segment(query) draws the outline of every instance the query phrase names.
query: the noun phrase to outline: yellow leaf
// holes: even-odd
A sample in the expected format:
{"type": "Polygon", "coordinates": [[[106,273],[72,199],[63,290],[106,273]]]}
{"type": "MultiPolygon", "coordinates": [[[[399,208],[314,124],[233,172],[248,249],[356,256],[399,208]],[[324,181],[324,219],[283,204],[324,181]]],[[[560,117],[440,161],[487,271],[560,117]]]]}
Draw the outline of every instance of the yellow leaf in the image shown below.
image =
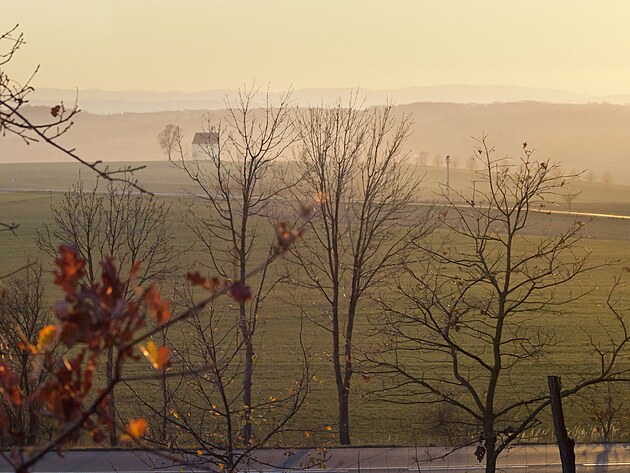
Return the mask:
{"type": "Polygon", "coordinates": [[[200,456],[203,455],[203,451],[201,450],[197,450],[197,454],[200,456]]]}
{"type": "Polygon", "coordinates": [[[326,429],[327,431],[331,431],[333,430],[332,426],[328,425],[327,427],[326,425],[326,429]]]}
{"type": "Polygon", "coordinates": [[[44,351],[50,348],[56,341],[58,337],[59,333],[59,328],[54,325],[48,325],[40,330],[37,345],[37,351],[44,351]]]}

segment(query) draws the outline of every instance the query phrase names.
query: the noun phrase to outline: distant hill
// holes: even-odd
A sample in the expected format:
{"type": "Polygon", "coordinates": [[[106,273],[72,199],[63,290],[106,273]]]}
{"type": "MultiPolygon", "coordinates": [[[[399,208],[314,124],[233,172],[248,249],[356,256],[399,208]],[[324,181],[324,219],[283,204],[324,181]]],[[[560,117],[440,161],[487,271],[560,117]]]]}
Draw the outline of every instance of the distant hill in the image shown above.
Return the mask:
{"type": "MultiPolygon", "coordinates": [[[[322,88],[293,90],[292,97],[298,105],[305,106],[333,101],[340,97],[349,97],[351,93],[356,93],[361,100],[365,99],[365,106],[382,105],[392,100],[395,104],[405,104],[417,102],[489,103],[500,102],[537,101],[553,103],[585,103],[591,101],[605,101],[603,97],[592,100],[587,96],[564,90],[495,85],[438,85],[374,90],[359,88],[322,88]]],[[[94,113],[152,112],[182,110],[217,110],[224,107],[224,100],[227,95],[234,97],[238,94],[235,90],[219,89],[195,92],[170,91],[160,92],[139,90],[111,91],[89,89],[78,91],[72,90],[39,88],[31,95],[31,104],[51,106],[63,100],[66,104],[73,103],[78,96],[81,109],[94,113]]],[[[616,103],[630,103],[630,97],[615,96],[610,98],[616,103]]],[[[270,92],[272,101],[277,101],[280,94],[276,92],[270,92]]]]}
{"type": "MultiPolygon", "coordinates": [[[[407,143],[411,154],[418,160],[423,152],[428,154],[426,164],[443,164],[443,159],[436,162],[436,155],[452,155],[453,167],[466,168],[474,143],[472,139],[486,133],[500,155],[508,154],[519,157],[522,142],[527,141],[540,158],[546,157],[562,162],[568,171],[592,170],[594,181],[599,181],[608,172],[613,183],[630,185],[630,105],[590,104],[554,104],[531,102],[484,104],[420,103],[396,106],[396,113],[413,115],[414,122],[413,133],[407,143]]],[[[185,143],[191,143],[194,132],[203,130],[202,110],[102,115],[83,112],[77,117],[75,125],[62,140],[74,148],[87,160],[120,161],[153,161],[165,159],[156,143],[156,136],[167,123],[179,124],[185,132],[185,143]]],[[[47,146],[36,144],[28,146],[14,136],[0,137],[0,163],[65,161],[66,157],[47,146]]],[[[35,118],[47,118],[50,109],[42,107],[31,107],[28,112],[35,118]]],[[[219,116],[224,112],[218,111],[213,114],[219,116]]]]}

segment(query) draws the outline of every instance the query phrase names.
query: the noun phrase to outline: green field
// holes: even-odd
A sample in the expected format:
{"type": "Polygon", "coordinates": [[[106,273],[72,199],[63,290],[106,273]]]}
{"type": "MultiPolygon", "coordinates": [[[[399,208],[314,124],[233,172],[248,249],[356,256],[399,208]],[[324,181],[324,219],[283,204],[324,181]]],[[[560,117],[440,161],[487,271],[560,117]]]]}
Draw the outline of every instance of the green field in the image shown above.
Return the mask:
{"type": "MultiPolygon", "coordinates": [[[[612,262],[612,266],[601,266],[563,290],[569,291],[592,290],[588,297],[564,308],[563,313],[551,315],[538,322],[555,331],[564,342],[550,350],[548,359],[512,375],[514,385],[523,389],[546,385],[546,374],[560,374],[568,381],[596,367],[596,362],[587,345],[587,333],[602,340],[610,320],[605,302],[614,277],[630,259],[630,220],[594,218],[585,228],[579,251],[591,251],[591,263],[599,265],[612,262]]],[[[0,165],[0,221],[19,223],[16,236],[6,232],[0,233],[0,274],[5,274],[24,264],[27,259],[40,258],[35,242],[36,230],[46,223],[51,223],[50,206],[60,199],[60,191],[68,189],[77,179],[77,166],[70,164],[30,164],[26,165],[0,165]]],[[[261,397],[267,398],[287,389],[294,373],[298,343],[299,311],[291,304],[298,299],[309,316],[325,320],[326,303],[315,294],[296,291],[295,287],[286,284],[280,286],[267,300],[260,314],[263,324],[259,330],[255,381],[261,397]]],[[[351,409],[353,443],[360,444],[439,444],[447,441],[448,434],[432,427],[431,419],[438,419],[440,407],[403,406],[380,402],[370,395],[370,390],[379,384],[378,378],[364,379],[358,374],[355,379],[351,409]]],[[[316,377],[306,408],[301,411],[295,425],[296,429],[317,431],[309,442],[335,443],[336,394],[329,357],[331,349],[327,333],[308,320],[305,324],[304,342],[310,349],[311,370],[316,377]],[[334,426],[331,433],[321,427],[327,425],[334,426]]],[[[172,204],[176,245],[180,250],[188,249],[181,257],[181,269],[173,280],[183,280],[186,269],[209,266],[207,255],[193,247],[194,241],[180,219],[190,196],[180,195],[191,189],[182,173],[163,163],[150,163],[140,178],[144,186],[172,204]]],[[[575,188],[583,193],[571,204],[573,211],[630,215],[630,193],[628,188],[617,186],[608,187],[581,183],[575,188]]],[[[535,224],[529,231],[530,235],[552,234],[580,217],[539,214],[534,218],[535,224]]],[[[366,338],[380,314],[368,299],[361,308],[361,317],[356,328],[358,347],[367,347],[372,341],[366,338]]],[[[578,428],[583,440],[590,440],[593,423],[579,414],[582,407],[569,408],[568,421],[578,428]]],[[[425,201],[437,200],[438,181],[444,169],[426,168],[425,201]]],[[[467,185],[471,177],[469,172],[457,170],[452,177],[453,187],[467,185]]],[[[123,412],[134,412],[135,401],[125,395],[119,395],[119,403],[127,403],[123,412]]],[[[277,277],[291,264],[287,261],[277,261],[272,276],[277,277]]],[[[272,237],[271,223],[260,221],[260,233],[272,237]]],[[[630,426],[618,433],[618,439],[630,440],[630,426]]],[[[157,398],[157,391],[146,386],[145,399],[157,398]]],[[[131,373],[145,373],[144,365],[129,366],[131,373]]],[[[59,295],[49,283],[49,295],[51,302],[59,295]]],[[[266,247],[257,248],[256,258],[263,259],[266,247]]],[[[87,170],[82,170],[87,182],[93,180],[87,170]]],[[[548,424],[542,424],[540,433],[546,436],[548,424]]],[[[183,336],[175,329],[175,337],[183,336]]]]}

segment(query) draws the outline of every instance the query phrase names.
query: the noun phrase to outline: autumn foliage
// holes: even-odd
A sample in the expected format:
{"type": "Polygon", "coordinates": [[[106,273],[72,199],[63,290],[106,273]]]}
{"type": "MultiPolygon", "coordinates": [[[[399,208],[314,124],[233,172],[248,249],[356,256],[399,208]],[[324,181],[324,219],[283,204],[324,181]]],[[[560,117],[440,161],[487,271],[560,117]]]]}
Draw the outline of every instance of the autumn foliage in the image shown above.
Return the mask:
{"type": "MultiPolygon", "coordinates": [[[[101,280],[90,284],[85,282],[86,263],[74,246],[62,245],[55,261],[54,282],[62,291],[65,297],[54,305],[55,323],[43,326],[35,344],[24,337],[18,348],[32,356],[29,377],[38,378],[44,374],[44,379],[30,395],[24,394],[20,387],[20,376],[13,366],[11,353],[3,354],[0,365],[0,430],[4,444],[13,446],[8,457],[16,471],[28,472],[46,453],[76,442],[86,433],[96,444],[103,442],[114,420],[107,412],[108,398],[117,384],[123,381],[124,362],[145,360],[156,370],[170,370],[171,352],[167,346],[158,346],[152,338],[161,330],[188,317],[223,294],[243,303],[251,299],[251,288],[243,282],[213,277],[208,279],[197,272],[187,274],[186,278],[191,285],[201,287],[208,291],[208,296],[192,308],[178,315],[173,315],[168,301],[162,298],[156,284],[149,284],[145,289],[137,285],[137,275],[142,264],[135,262],[127,279],[122,279],[112,258],[107,258],[101,263],[101,280]],[[40,406],[52,425],[53,432],[49,443],[37,449],[26,440],[25,429],[20,424],[21,412],[33,405],[40,406]],[[108,383],[97,382],[97,375],[106,362],[106,354],[113,349],[114,376],[108,383]]],[[[148,422],[140,416],[129,420],[120,437],[121,442],[138,443],[148,429],[148,422]]],[[[287,244],[286,235],[293,241],[299,234],[285,227],[269,260],[282,254],[287,244]]]]}
{"type": "MultiPolygon", "coordinates": [[[[145,290],[135,287],[136,297],[129,300],[126,289],[135,283],[135,273],[140,266],[136,264],[127,280],[122,280],[113,261],[109,258],[102,263],[101,281],[86,287],[83,282],[85,263],[72,246],[61,246],[53,281],[62,289],[65,297],[54,306],[56,323],[44,327],[35,346],[25,339],[19,347],[35,356],[30,376],[37,377],[43,372],[48,375],[31,396],[25,397],[21,394],[19,376],[12,370],[10,356],[0,362],[0,418],[3,440],[13,445],[11,457],[16,470],[25,471],[38,460],[43,453],[76,441],[86,431],[97,444],[103,441],[108,427],[113,420],[107,414],[107,399],[115,385],[121,381],[123,363],[129,359],[138,360],[144,354],[154,369],[168,367],[170,353],[167,347],[158,347],[149,338],[148,319],[153,318],[152,326],[165,324],[170,317],[168,302],[162,300],[156,286],[151,285],[145,290]],[[30,457],[24,455],[24,431],[15,419],[21,418],[17,414],[32,403],[43,406],[45,415],[51,419],[56,433],[52,442],[30,457]],[[115,376],[111,383],[104,386],[95,384],[95,375],[104,362],[104,355],[109,347],[115,350],[115,376]],[[52,351],[56,346],[63,349],[52,351]]],[[[144,419],[131,419],[121,440],[137,441],[147,428],[144,419]]]]}

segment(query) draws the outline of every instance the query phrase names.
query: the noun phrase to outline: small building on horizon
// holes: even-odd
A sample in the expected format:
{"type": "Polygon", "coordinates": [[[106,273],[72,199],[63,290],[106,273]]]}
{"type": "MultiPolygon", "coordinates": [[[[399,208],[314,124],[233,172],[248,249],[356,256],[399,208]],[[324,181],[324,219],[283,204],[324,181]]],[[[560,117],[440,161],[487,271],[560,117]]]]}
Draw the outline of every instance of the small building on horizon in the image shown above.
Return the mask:
{"type": "Polygon", "coordinates": [[[195,132],[192,143],[192,159],[200,159],[212,157],[218,153],[218,133],[210,131],[212,132],[195,132]]]}

